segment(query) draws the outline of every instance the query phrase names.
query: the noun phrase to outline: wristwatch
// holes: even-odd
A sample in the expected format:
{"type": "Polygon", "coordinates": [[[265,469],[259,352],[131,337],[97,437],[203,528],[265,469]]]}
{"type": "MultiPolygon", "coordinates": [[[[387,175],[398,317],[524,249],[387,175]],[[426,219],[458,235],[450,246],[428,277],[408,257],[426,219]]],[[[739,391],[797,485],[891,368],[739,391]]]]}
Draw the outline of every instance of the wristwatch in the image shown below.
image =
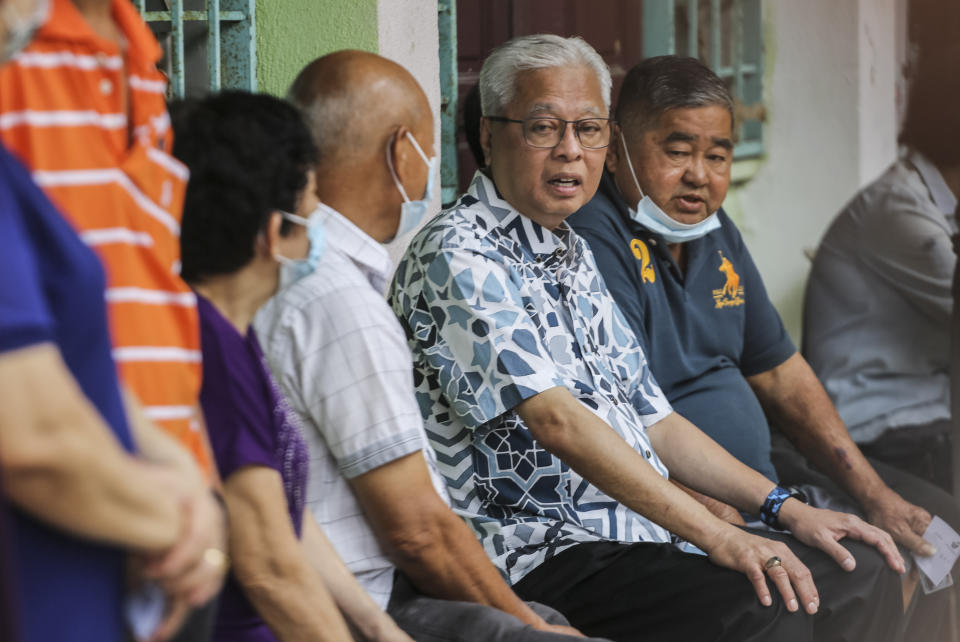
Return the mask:
{"type": "Polygon", "coordinates": [[[776,486],[769,494],[765,500],[760,510],[760,517],[762,522],[774,529],[779,530],[787,530],[780,525],[779,518],[779,513],[784,501],[791,498],[796,499],[806,504],[809,500],[806,494],[800,489],[796,487],[785,487],[776,486]]]}

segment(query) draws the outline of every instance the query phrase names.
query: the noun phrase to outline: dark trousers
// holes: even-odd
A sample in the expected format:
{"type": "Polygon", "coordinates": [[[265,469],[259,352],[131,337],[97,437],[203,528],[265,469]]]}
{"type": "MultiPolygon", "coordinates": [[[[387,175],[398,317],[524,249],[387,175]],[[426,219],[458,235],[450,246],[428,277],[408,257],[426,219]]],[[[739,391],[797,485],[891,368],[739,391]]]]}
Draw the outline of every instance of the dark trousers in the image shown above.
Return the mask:
{"type": "MultiPolygon", "coordinates": [[[[513,616],[492,607],[474,603],[433,598],[423,594],[397,569],[387,612],[408,635],[418,642],[608,642],[603,640],[582,638],[536,630],[513,616]]],[[[569,625],[567,619],[553,609],[542,604],[528,603],[531,609],[550,624],[569,625]]]]}
{"type": "Polygon", "coordinates": [[[805,546],[782,533],[752,532],[786,542],[812,572],[821,598],[821,609],[812,617],[801,610],[791,614],[774,586],[768,582],[774,599],[771,607],[762,606],[749,580],[743,574],[717,566],[703,556],[681,552],[672,545],[647,543],[631,544],[603,542],[575,545],[540,565],[514,586],[516,592],[524,599],[542,602],[564,613],[572,624],[588,635],[607,637],[618,642],[685,642],[714,641],[747,642],[766,640],[781,642],[895,641],[902,617],[902,602],[899,578],[871,548],[854,543],[849,547],[857,562],[856,570],[848,574],[823,553],[805,546]]]}
{"type": "MultiPolygon", "coordinates": [[[[772,459],[782,485],[794,485],[803,487],[814,506],[853,513],[865,518],[864,512],[855,500],[825,475],[815,468],[780,433],[774,433],[772,441],[772,459]]],[[[955,636],[951,633],[950,610],[956,611],[960,602],[960,587],[956,586],[926,596],[918,587],[906,626],[904,641],[909,642],[955,642],[955,636]]],[[[940,517],[960,533],[960,503],[951,495],[935,485],[883,462],[867,457],[871,464],[886,484],[906,500],[940,517]]],[[[907,551],[901,546],[901,553],[907,558],[907,551]]],[[[958,574],[954,573],[955,580],[960,580],[958,574]]]]}
{"type": "Polygon", "coordinates": [[[948,419],[924,425],[900,428],[887,431],[874,441],[860,446],[863,454],[873,460],[877,460],[935,485],[952,494],[953,473],[952,468],[951,423],[948,419]]]}

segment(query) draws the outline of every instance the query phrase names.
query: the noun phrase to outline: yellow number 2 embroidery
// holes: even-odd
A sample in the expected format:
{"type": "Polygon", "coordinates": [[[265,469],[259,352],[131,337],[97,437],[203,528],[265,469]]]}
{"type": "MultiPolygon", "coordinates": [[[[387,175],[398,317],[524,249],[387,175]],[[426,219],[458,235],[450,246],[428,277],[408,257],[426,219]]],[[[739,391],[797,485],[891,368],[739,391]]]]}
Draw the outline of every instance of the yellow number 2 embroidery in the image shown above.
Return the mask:
{"type": "Polygon", "coordinates": [[[632,251],[636,259],[641,261],[641,278],[643,283],[654,283],[656,279],[655,271],[651,263],[649,250],[644,242],[638,239],[632,239],[630,246],[632,251]]]}

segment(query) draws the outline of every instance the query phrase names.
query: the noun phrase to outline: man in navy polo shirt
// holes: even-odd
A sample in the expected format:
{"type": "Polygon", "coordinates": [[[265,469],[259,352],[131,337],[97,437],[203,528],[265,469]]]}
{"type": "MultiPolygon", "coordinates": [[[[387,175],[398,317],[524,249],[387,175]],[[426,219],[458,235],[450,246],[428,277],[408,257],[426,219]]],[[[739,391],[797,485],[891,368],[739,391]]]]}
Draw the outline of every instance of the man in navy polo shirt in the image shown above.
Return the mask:
{"type": "Polygon", "coordinates": [[[855,445],[815,375],[796,350],[766,294],[763,282],[735,225],[720,208],[729,186],[733,144],[733,101],[723,81],[696,59],[662,56],[645,60],[630,71],[622,86],[616,116],[622,129],[620,139],[609,146],[604,177],[597,195],[568,221],[591,245],[607,285],[641,342],[654,374],[673,407],[745,463],[776,482],[778,475],[771,458],[771,438],[767,415],[793,444],[830,478],[804,467],[797,479],[781,479],[785,483],[816,482],[813,503],[859,510],[873,523],[887,530],[900,544],[924,556],[934,552],[921,537],[932,517],[922,504],[957,527],[960,523],[954,503],[932,486],[887,467],[871,466],[855,445]]]}

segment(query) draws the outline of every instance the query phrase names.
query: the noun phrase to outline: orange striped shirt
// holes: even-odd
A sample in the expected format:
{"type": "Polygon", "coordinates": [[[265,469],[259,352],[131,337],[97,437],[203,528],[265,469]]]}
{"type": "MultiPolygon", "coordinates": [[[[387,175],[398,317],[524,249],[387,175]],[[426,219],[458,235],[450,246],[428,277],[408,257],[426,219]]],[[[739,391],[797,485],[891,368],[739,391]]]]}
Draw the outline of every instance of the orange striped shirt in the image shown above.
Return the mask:
{"type": "Polygon", "coordinates": [[[95,34],[70,0],[53,0],[49,19],[28,47],[0,70],[0,140],[29,167],[38,182],[104,262],[108,280],[107,299],[114,352],[122,380],[138,396],[148,416],[189,448],[206,472],[211,472],[211,462],[196,414],[201,380],[199,335],[195,296],[179,276],[179,226],[188,172],[171,154],[172,136],[165,101],[166,80],[155,66],[163,52],[129,0],[112,0],[112,14],[126,42],[125,50],[95,34]]]}

